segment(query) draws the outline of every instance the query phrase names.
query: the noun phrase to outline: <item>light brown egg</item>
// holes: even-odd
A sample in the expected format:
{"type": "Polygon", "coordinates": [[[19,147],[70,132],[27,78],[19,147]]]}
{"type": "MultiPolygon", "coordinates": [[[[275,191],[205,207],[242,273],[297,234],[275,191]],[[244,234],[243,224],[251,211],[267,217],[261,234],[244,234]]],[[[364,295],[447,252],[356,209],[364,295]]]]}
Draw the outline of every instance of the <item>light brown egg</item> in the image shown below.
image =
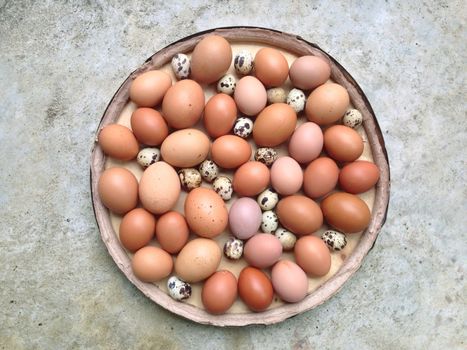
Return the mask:
{"type": "Polygon", "coordinates": [[[265,190],[268,186],[270,182],[270,175],[269,168],[261,162],[253,161],[249,161],[240,166],[235,173],[233,179],[233,186],[234,190],[238,195],[243,196],[254,196],[260,193],[265,190]]]}
{"type": "Polygon", "coordinates": [[[352,128],[342,125],[334,125],[325,130],[324,135],[324,148],[330,157],[337,161],[350,162],[355,161],[363,153],[364,145],[361,136],[352,128]]]}
{"type": "Polygon", "coordinates": [[[294,87],[304,90],[311,90],[325,83],[330,78],[331,72],[331,68],[329,63],[326,59],[321,57],[308,55],[297,58],[291,65],[289,73],[290,78],[294,87]]]}
{"type": "Polygon", "coordinates": [[[331,256],[328,248],[324,242],[319,238],[315,236],[305,236],[298,239],[294,248],[295,259],[297,263],[308,275],[320,277],[325,275],[329,272],[331,265],[331,256]]]}
{"type": "Polygon", "coordinates": [[[144,282],[156,282],[170,275],[173,268],[173,261],[171,256],[167,252],[157,247],[151,246],[147,246],[140,249],[134,254],[131,265],[133,272],[137,278],[144,282]]]}
{"type": "Polygon", "coordinates": [[[155,107],[161,102],[165,94],[172,84],[171,78],[167,73],[156,70],[141,73],[132,83],[130,89],[130,99],[140,107],[155,107]]]}
{"type": "Polygon", "coordinates": [[[169,130],[166,122],[159,112],[151,108],[138,108],[133,113],[131,117],[131,127],[134,134],[140,143],[150,146],[157,146],[161,144],[164,139],[168,136],[169,130]]]}
{"type": "Polygon", "coordinates": [[[248,116],[254,116],[261,112],[266,105],[267,101],[267,93],[265,88],[263,84],[256,78],[252,76],[245,76],[237,82],[234,94],[234,98],[238,108],[242,113],[248,116]]]}
{"type": "Polygon", "coordinates": [[[232,129],[235,123],[237,116],[237,108],[234,99],[227,94],[219,93],[210,98],[205,107],[203,120],[206,130],[211,137],[216,138],[229,133],[232,129]]]}
{"type": "Polygon", "coordinates": [[[245,163],[250,159],[252,152],[251,146],[247,141],[240,137],[235,135],[225,135],[218,138],[213,142],[211,152],[212,160],[219,166],[226,169],[231,169],[236,168],[245,163]]]}
{"type": "Polygon", "coordinates": [[[253,137],[255,142],[258,146],[269,147],[274,147],[286,141],[294,132],[297,120],[296,112],[288,105],[284,103],[275,103],[263,109],[254,122],[253,131],[253,137]]]}
{"type": "Polygon", "coordinates": [[[159,243],[164,250],[172,254],[178,253],[181,250],[188,240],[189,234],[189,229],[184,216],[177,212],[173,211],[170,211],[162,215],[161,215],[157,221],[156,228],[156,236],[159,243]]]}
{"type": "Polygon", "coordinates": [[[347,192],[355,194],[365,192],[369,190],[378,182],[380,174],[378,167],[374,163],[366,161],[355,161],[344,166],[341,171],[339,177],[339,184],[342,189],[347,192]]]}
{"type": "Polygon", "coordinates": [[[161,146],[161,154],[164,161],[176,167],[185,168],[192,167],[199,164],[205,160],[209,152],[210,144],[209,138],[201,131],[197,129],[183,129],[171,133],[164,141],[161,146]]]}
{"type": "Polygon", "coordinates": [[[139,149],[138,143],[132,131],[128,128],[122,125],[116,124],[109,124],[100,130],[98,137],[98,142],[104,153],[113,158],[126,161],[134,159],[138,153],[139,149]]]}
{"type": "Polygon", "coordinates": [[[256,53],[254,63],[255,74],[260,81],[267,87],[276,87],[282,85],[288,77],[289,69],[287,60],[281,52],[275,49],[266,47],[261,49],[256,53]]]}
{"type": "Polygon", "coordinates": [[[202,87],[196,82],[192,80],[187,79],[176,82],[166,93],[162,103],[162,114],[169,126],[178,129],[188,128],[196,124],[201,117],[205,103],[205,97],[202,87]]]}
{"type": "Polygon", "coordinates": [[[290,231],[298,235],[308,235],[317,231],[321,226],[323,222],[323,215],[319,206],[319,205],[309,198],[301,195],[294,195],[283,198],[279,201],[276,208],[277,215],[281,224],[290,231]]]}
{"type": "Polygon", "coordinates": [[[205,281],[202,291],[202,301],[206,311],[212,314],[224,314],[233,304],[237,297],[237,280],[231,272],[226,270],[222,270],[216,272],[205,281]]]}
{"type": "Polygon", "coordinates": [[[302,186],[303,182],[303,173],[302,169],[295,159],[290,157],[286,156],[277,159],[273,164],[271,168],[271,179],[272,187],[280,194],[284,196],[291,195],[299,191],[302,186]]]}
{"type": "Polygon", "coordinates": [[[142,208],[136,208],[127,213],[123,218],[120,224],[119,231],[119,235],[120,241],[125,248],[132,252],[133,252],[145,246],[150,242],[154,235],[156,224],[156,219],[152,214],[142,208]]]}
{"type": "Polygon", "coordinates": [[[124,214],[136,207],[138,200],[138,182],[134,175],[128,169],[117,167],[106,169],[99,178],[98,187],[98,192],[102,202],[108,209],[117,214],[124,214]]]}
{"type": "Polygon", "coordinates": [[[271,278],[273,286],[275,291],[281,299],[287,302],[298,302],[305,298],[308,290],[308,279],[304,271],[295,263],[289,260],[281,260],[276,263],[272,269],[271,278]]]}
{"type": "Polygon", "coordinates": [[[333,160],[327,157],[320,157],[311,162],[305,169],[303,187],[305,194],[311,198],[319,198],[329,193],[336,187],[339,175],[339,168],[333,160]]]}
{"type": "Polygon", "coordinates": [[[262,270],[248,266],[243,269],[240,274],[238,280],[238,292],[240,297],[243,301],[252,311],[259,312],[268,308],[272,302],[274,293],[272,284],[268,276],[262,270]]]}
{"type": "Polygon", "coordinates": [[[312,121],[319,125],[324,125],[333,123],[341,118],[349,107],[349,95],[346,89],[340,85],[335,83],[327,83],[316,88],[309,96],[306,103],[306,113],[308,120],[312,121]]]}
{"type": "Polygon", "coordinates": [[[191,58],[191,77],[198,82],[208,84],[212,83],[218,80],[226,73],[230,66],[232,61],[232,50],[228,41],[222,37],[217,35],[208,35],[199,42],[194,49],[191,58]]]}
{"type": "Polygon", "coordinates": [[[274,235],[269,233],[258,233],[252,237],[246,242],[244,250],[244,257],[247,262],[251,265],[258,268],[267,268],[275,264],[281,257],[283,248],[281,243],[278,238],[274,235]]]}

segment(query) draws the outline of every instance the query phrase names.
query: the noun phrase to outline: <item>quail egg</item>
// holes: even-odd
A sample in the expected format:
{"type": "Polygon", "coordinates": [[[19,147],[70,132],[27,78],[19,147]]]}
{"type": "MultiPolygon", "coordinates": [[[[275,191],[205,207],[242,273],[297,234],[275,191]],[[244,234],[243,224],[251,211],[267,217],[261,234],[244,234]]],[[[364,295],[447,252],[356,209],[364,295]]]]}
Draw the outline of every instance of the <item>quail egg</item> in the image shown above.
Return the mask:
{"type": "Polygon", "coordinates": [[[346,238],[344,234],[336,231],[330,230],[328,230],[323,233],[321,237],[324,242],[328,247],[330,250],[339,251],[343,249],[346,246],[347,242],[346,238]]]}
{"type": "Polygon", "coordinates": [[[224,201],[227,201],[231,199],[233,192],[233,188],[231,179],[225,176],[218,176],[213,182],[213,188],[215,192],[219,194],[224,201]]]}
{"type": "Polygon", "coordinates": [[[200,172],[203,179],[208,182],[213,182],[214,179],[218,176],[219,170],[218,166],[211,160],[204,160],[199,166],[199,172],[200,172]]]}
{"type": "Polygon", "coordinates": [[[234,76],[230,74],[228,74],[224,76],[218,81],[217,87],[217,91],[221,93],[224,93],[228,95],[232,95],[234,93],[236,85],[236,80],[234,76]]]}
{"type": "Polygon", "coordinates": [[[287,104],[291,106],[295,111],[297,113],[303,111],[305,107],[306,99],[304,92],[301,90],[294,88],[289,93],[287,97],[287,104]]]}
{"type": "Polygon", "coordinates": [[[252,52],[250,52],[246,50],[242,50],[235,55],[234,60],[234,66],[235,70],[238,74],[245,75],[249,74],[253,68],[254,63],[254,59],[251,53],[252,52]]]}
{"type": "Polygon", "coordinates": [[[278,87],[274,88],[271,88],[267,90],[267,100],[269,104],[276,103],[285,103],[287,100],[287,95],[286,91],[282,88],[278,87]]]}
{"type": "Polygon", "coordinates": [[[277,216],[275,212],[271,211],[267,211],[263,212],[262,217],[261,230],[265,233],[271,233],[275,231],[278,227],[278,223],[279,221],[277,216]]]}
{"type": "Polygon", "coordinates": [[[184,54],[180,53],[178,53],[172,58],[171,65],[174,73],[177,79],[179,79],[179,80],[188,78],[191,72],[190,64],[190,60],[188,56],[184,54]]]}
{"type": "Polygon", "coordinates": [[[237,260],[241,258],[243,254],[243,248],[244,246],[243,241],[237,238],[233,237],[232,237],[228,239],[224,245],[224,249],[223,250],[226,257],[232,260],[237,260]]]}
{"type": "Polygon", "coordinates": [[[266,189],[266,190],[259,194],[257,198],[257,202],[263,211],[266,211],[274,209],[277,204],[279,200],[279,197],[276,191],[272,189],[266,189]]]}
{"type": "Polygon", "coordinates": [[[287,230],[281,227],[280,227],[275,231],[275,235],[279,240],[282,245],[282,246],[285,251],[292,250],[294,247],[297,240],[296,236],[294,234],[287,230]]]}
{"type": "Polygon", "coordinates": [[[233,130],[233,133],[238,136],[243,138],[247,138],[252,132],[253,128],[253,121],[250,119],[245,117],[241,117],[236,120],[233,130]]]}
{"type": "Polygon", "coordinates": [[[178,171],[178,173],[180,180],[182,186],[185,190],[190,191],[195,188],[200,187],[202,180],[200,172],[196,169],[192,168],[185,168],[187,169],[182,169],[178,171]]]}
{"type": "Polygon", "coordinates": [[[175,276],[173,276],[169,278],[167,282],[167,286],[169,294],[173,299],[181,301],[190,297],[192,293],[192,289],[190,284],[182,280],[175,276]]]}
{"type": "Polygon", "coordinates": [[[140,150],[137,156],[137,162],[143,167],[147,167],[151,165],[160,160],[160,150],[157,148],[142,148],[144,149],[140,150]]]}
{"type": "Polygon", "coordinates": [[[348,110],[347,110],[343,117],[343,124],[347,126],[352,128],[356,128],[361,125],[363,121],[363,117],[361,113],[361,112],[356,109],[350,109],[348,110]]]}
{"type": "Polygon", "coordinates": [[[255,160],[263,163],[267,166],[271,166],[277,158],[277,152],[272,148],[258,148],[255,152],[254,156],[255,160]]]}

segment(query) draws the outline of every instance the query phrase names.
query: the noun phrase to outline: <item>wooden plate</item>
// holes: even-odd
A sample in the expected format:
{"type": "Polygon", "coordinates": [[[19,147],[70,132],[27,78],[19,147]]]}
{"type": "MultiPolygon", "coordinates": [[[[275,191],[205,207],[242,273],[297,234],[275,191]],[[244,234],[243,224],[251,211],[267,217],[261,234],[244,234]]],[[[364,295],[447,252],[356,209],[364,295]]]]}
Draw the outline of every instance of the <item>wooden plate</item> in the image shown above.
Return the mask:
{"type": "Polygon", "coordinates": [[[381,175],[376,189],[371,221],[354,250],[344,261],[340,269],[329,279],[299,303],[287,304],[259,313],[226,314],[217,316],[212,315],[199,308],[189,304],[175,301],[162,290],[153,284],[142,282],[135,277],[132,271],[130,258],[120,243],[111,223],[109,213],[100,200],[97,189],[98,179],[104,170],[106,158],[101,149],[96,143],[92,151],[91,160],[91,190],[95,215],[102,239],[116,264],[133,284],[147,296],[161,306],[174,313],[199,323],[221,326],[240,326],[252,324],[270,324],[282,321],[290,317],[320,305],[337,292],[361,265],[364,257],[373,246],[380,230],[385,222],[389,199],[390,176],[388,160],[382,134],[373,111],[364,93],[348,72],[334,59],[317,46],[297,36],[269,29],[253,27],[230,27],[214,29],[192,35],[169,45],[152,56],[139,68],[130,74],[120,87],[109,104],[100,122],[95,136],[103,125],[116,122],[129,100],[129,88],[132,81],[143,72],[161,67],[169,62],[175,53],[191,52],[196,44],[205,36],[214,33],[222,36],[232,43],[238,42],[259,44],[273,46],[299,56],[308,55],[325,56],[331,63],[331,79],[345,87],[349,93],[352,105],[362,112],[364,119],[363,124],[372,153],[373,160],[380,169],[381,175]]]}

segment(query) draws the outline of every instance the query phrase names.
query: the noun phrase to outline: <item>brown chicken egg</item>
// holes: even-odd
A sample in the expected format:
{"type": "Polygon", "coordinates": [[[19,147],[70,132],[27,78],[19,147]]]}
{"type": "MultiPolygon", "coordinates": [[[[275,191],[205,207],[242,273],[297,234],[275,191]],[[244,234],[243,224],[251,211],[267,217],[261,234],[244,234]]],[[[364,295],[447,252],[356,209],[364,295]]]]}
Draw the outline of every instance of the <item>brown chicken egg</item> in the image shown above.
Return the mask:
{"type": "Polygon", "coordinates": [[[199,164],[205,160],[209,152],[210,146],[210,141],[206,134],[197,129],[182,129],[171,133],[164,141],[161,146],[161,153],[162,157],[165,161],[173,166],[184,168],[192,167],[199,164]]]}
{"type": "Polygon", "coordinates": [[[346,89],[340,85],[335,83],[327,83],[316,88],[309,96],[306,103],[306,113],[308,120],[312,121],[319,125],[324,125],[333,123],[340,119],[344,114],[348,108],[349,104],[349,95],[346,89]]]}
{"type": "Polygon", "coordinates": [[[301,195],[294,195],[283,198],[279,201],[276,208],[277,215],[282,225],[290,231],[298,235],[308,235],[317,231],[321,226],[323,222],[323,215],[319,206],[319,205],[309,198],[301,195]]]}
{"type": "Polygon", "coordinates": [[[119,167],[115,167],[105,170],[100,176],[98,184],[98,192],[102,202],[108,209],[117,214],[124,214],[136,207],[138,200],[138,182],[134,175],[127,169],[119,167]]]}
{"type": "Polygon", "coordinates": [[[285,156],[277,159],[273,164],[271,168],[271,179],[272,187],[280,194],[285,196],[294,194],[299,191],[302,186],[303,182],[303,174],[302,169],[298,163],[292,157],[285,156]]]}
{"type": "Polygon", "coordinates": [[[250,159],[252,152],[251,146],[247,141],[240,137],[235,135],[225,135],[218,138],[213,142],[211,152],[212,160],[219,166],[226,169],[231,169],[236,168],[245,163],[250,159]]]}
{"type": "Polygon", "coordinates": [[[275,49],[266,47],[261,49],[256,53],[254,63],[255,74],[260,81],[267,87],[276,87],[282,85],[288,77],[289,69],[287,60],[281,52],[275,49]]]}
{"type": "Polygon", "coordinates": [[[131,117],[131,127],[134,134],[140,143],[150,146],[157,146],[161,144],[164,139],[168,136],[169,130],[166,122],[159,112],[151,108],[143,108],[139,108],[134,111],[131,117]]]}
{"type": "Polygon", "coordinates": [[[329,249],[321,239],[315,236],[305,236],[298,239],[294,248],[295,259],[297,263],[308,275],[315,276],[324,276],[329,272],[331,265],[331,257],[329,249]]]}
{"type": "Polygon", "coordinates": [[[140,74],[132,83],[130,89],[130,99],[140,107],[155,107],[161,102],[165,94],[172,84],[171,78],[167,73],[157,70],[153,70],[140,74]]]}
{"type": "Polygon", "coordinates": [[[320,157],[310,163],[305,170],[304,175],[303,188],[306,195],[311,198],[319,198],[329,193],[336,187],[339,175],[339,169],[336,163],[331,158],[325,157],[320,157]]]}
{"type": "Polygon", "coordinates": [[[258,269],[253,267],[246,267],[241,272],[238,279],[238,292],[240,297],[244,302],[252,311],[259,312],[267,309],[272,302],[274,293],[272,284],[269,278],[265,273],[258,269]]]}
{"type": "Polygon", "coordinates": [[[157,247],[151,246],[147,246],[140,249],[134,254],[131,265],[133,272],[137,278],[144,282],[156,282],[170,275],[173,268],[173,261],[171,256],[167,252],[157,247]]]}
{"type": "Polygon", "coordinates": [[[216,272],[205,281],[202,291],[202,301],[206,311],[212,314],[224,314],[233,304],[237,297],[237,279],[230,271],[224,270],[216,272]]]}
{"type": "Polygon", "coordinates": [[[235,123],[237,116],[237,108],[234,99],[227,94],[221,93],[215,95],[209,99],[205,107],[203,120],[206,130],[211,137],[216,138],[229,133],[232,129],[235,123]]]}
{"type": "Polygon", "coordinates": [[[132,131],[128,128],[122,125],[116,124],[109,124],[100,130],[98,137],[98,142],[104,153],[111,157],[121,160],[125,160],[127,161],[135,158],[139,150],[139,145],[132,131]]]}
{"type": "Polygon", "coordinates": [[[253,161],[249,161],[240,166],[235,173],[233,179],[233,186],[234,190],[238,195],[243,196],[254,196],[260,193],[265,190],[268,186],[270,182],[270,175],[269,168],[261,162],[253,161]]]}
{"type": "Polygon", "coordinates": [[[271,278],[275,292],[278,294],[281,299],[287,302],[297,302],[304,299],[308,290],[308,279],[305,273],[298,265],[291,261],[287,260],[281,260],[276,263],[272,269],[271,278]]]}
{"type": "Polygon", "coordinates": [[[136,208],[127,213],[123,218],[120,224],[119,231],[119,235],[120,241],[125,248],[133,252],[143,247],[148,244],[154,235],[156,224],[156,219],[152,214],[142,208],[136,208]]]}
{"type": "Polygon", "coordinates": [[[324,147],[329,156],[335,160],[345,162],[351,162],[356,160],[363,153],[364,145],[361,136],[352,128],[342,125],[334,125],[325,130],[324,135],[324,147]]]}
{"type": "Polygon", "coordinates": [[[344,166],[341,171],[339,177],[339,184],[342,189],[347,192],[354,194],[361,193],[365,192],[369,190],[378,182],[380,174],[378,167],[374,163],[366,161],[355,161],[344,166]]]}
{"type": "Polygon", "coordinates": [[[331,73],[331,69],[330,65],[326,59],[321,57],[308,55],[297,58],[292,64],[290,68],[289,75],[293,85],[297,88],[304,90],[311,90],[325,83],[330,77],[331,73]]]}
{"type": "Polygon", "coordinates": [[[294,132],[297,120],[297,115],[293,108],[284,103],[275,103],[263,109],[254,122],[253,131],[253,137],[255,142],[258,146],[269,147],[274,147],[286,141],[294,132]]]}
{"type": "Polygon", "coordinates": [[[242,113],[248,116],[254,116],[258,114],[266,106],[267,100],[267,93],[265,88],[263,84],[256,78],[252,76],[245,76],[238,81],[234,93],[234,98],[238,108],[242,113]]]}
{"type": "Polygon", "coordinates": [[[183,215],[175,211],[169,211],[158,218],[156,226],[156,236],[159,243],[163,249],[169,253],[174,254],[178,253],[181,250],[188,240],[189,236],[189,228],[183,215]]]}

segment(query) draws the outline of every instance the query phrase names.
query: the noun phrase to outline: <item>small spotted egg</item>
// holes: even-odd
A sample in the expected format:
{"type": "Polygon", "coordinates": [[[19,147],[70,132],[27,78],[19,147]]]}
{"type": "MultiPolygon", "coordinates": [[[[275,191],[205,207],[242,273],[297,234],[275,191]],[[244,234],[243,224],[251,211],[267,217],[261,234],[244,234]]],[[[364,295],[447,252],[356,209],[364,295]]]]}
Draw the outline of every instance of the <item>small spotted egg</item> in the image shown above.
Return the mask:
{"type": "Polygon", "coordinates": [[[272,189],[266,189],[266,190],[259,194],[257,198],[257,202],[263,211],[266,211],[274,209],[278,202],[279,201],[279,197],[277,193],[272,189]]]}
{"type": "Polygon", "coordinates": [[[224,245],[224,250],[223,248],[224,255],[228,258],[232,260],[238,260],[242,257],[244,245],[242,240],[239,239],[234,237],[232,237],[228,239],[224,245]]]}
{"type": "Polygon", "coordinates": [[[278,223],[279,221],[277,216],[275,212],[268,210],[270,211],[267,211],[263,212],[262,217],[261,230],[265,233],[271,233],[275,231],[278,227],[278,223]]]}
{"type": "Polygon", "coordinates": [[[137,158],[137,162],[143,167],[147,167],[151,165],[160,160],[160,150],[157,148],[144,148],[138,153],[137,158]]]}
{"type": "Polygon", "coordinates": [[[191,72],[190,64],[190,60],[188,56],[184,54],[180,53],[178,53],[172,58],[171,63],[172,68],[175,75],[178,80],[179,78],[179,80],[188,78],[191,72]]]}
{"type": "Polygon", "coordinates": [[[250,119],[245,117],[241,117],[236,120],[233,130],[233,133],[238,136],[243,138],[247,138],[251,133],[253,128],[253,121],[250,119]]]}
{"type": "Polygon", "coordinates": [[[254,62],[253,56],[252,56],[251,52],[250,52],[246,50],[242,50],[235,55],[234,60],[234,67],[236,72],[241,75],[246,75],[250,73],[253,68],[254,62]]]}
{"type": "Polygon", "coordinates": [[[228,95],[232,95],[234,93],[236,86],[236,80],[234,76],[230,74],[228,74],[224,76],[218,81],[217,87],[217,91],[221,93],[224,93],[228,95]]]}
{"type": "Polygon", "coordinates": [[[277,158],[277,152],[272,148],[258,148],[255,152],[254,156],[255,160],[263,163],[267,166],[271,166],[277,158]]]}
{"type": "Polygon", "coordinates": [[[178,171],[178,173],[182,187],[187,191],[190,191],[195,188],[200,187],[202,180],[200,172],[196,169],[192,168],[185,168],[187,169],[182,169],[178,171]]]}
{"type": "Polygon", "coordinates": [[[173,276],[168,279],[167,283],[167,287],[169,292],[169,294],[173,299],[178,300],[182,300],[187,299],[191,296],[192,292],[192,289],[190,284],[182,280],[175,276],[173,276]]]}
{"type": "Polygon", "coordinates": [[[348,109],[344,115],[343,120],[343,124],[347,126],[352,128],[356,128],[361,125],[363,121],[363,117],[361,113],[361,112],[356,109],[348,109]]]}
{"type": "Polygon", "coordinates": [[[269,104],[278,103],[285,103],[287,100],[287,95],[286,91],[282,88],[278,87],[274,88],[271,88],[267,90],[267,100],[269,104]]]}
{"type": "Polygon", "coordinates": [[[228,177],[224,176],[218,176],[213,182],[213,188],[215,192],[219,194],[224,201],[227,201],[231,199],[233,191],[232,181],[228,177]]]}
{"type": "Polygon", "coordinates": [[[293,88],[289,93],[287,97],[287,104],[291,106],[295,111],[297,113],[298,113],[304,110],[306,99],[304,92],[301,90],[293,88]]]}
{"type": "Polygon", "coordinates": [[[336,231],[330,230],[328,230],[323,233],[321,237],[324,242],[328,247],[330,250],[339,251],[343,249],[346,246],[347,242],[346,238],[344,234],[336,231]]]}
{"type": "Polygon", "coordinates": [[[292,250],[294,247],[297,240],[296,236],[294,234],[287,230],[281,227],[280,227],[275,231],[275,235],[279,240],[282,245],[282,246],[285,251],[292,250]]]}
{"type": "Polygon", "coordinates": [[[218,166],[211,160],[204,160],[199,166],[199,172],[200,172],[203,179],[208,182],[213,182],[214,179],[218,176],[219,170],[218,166]]]}

